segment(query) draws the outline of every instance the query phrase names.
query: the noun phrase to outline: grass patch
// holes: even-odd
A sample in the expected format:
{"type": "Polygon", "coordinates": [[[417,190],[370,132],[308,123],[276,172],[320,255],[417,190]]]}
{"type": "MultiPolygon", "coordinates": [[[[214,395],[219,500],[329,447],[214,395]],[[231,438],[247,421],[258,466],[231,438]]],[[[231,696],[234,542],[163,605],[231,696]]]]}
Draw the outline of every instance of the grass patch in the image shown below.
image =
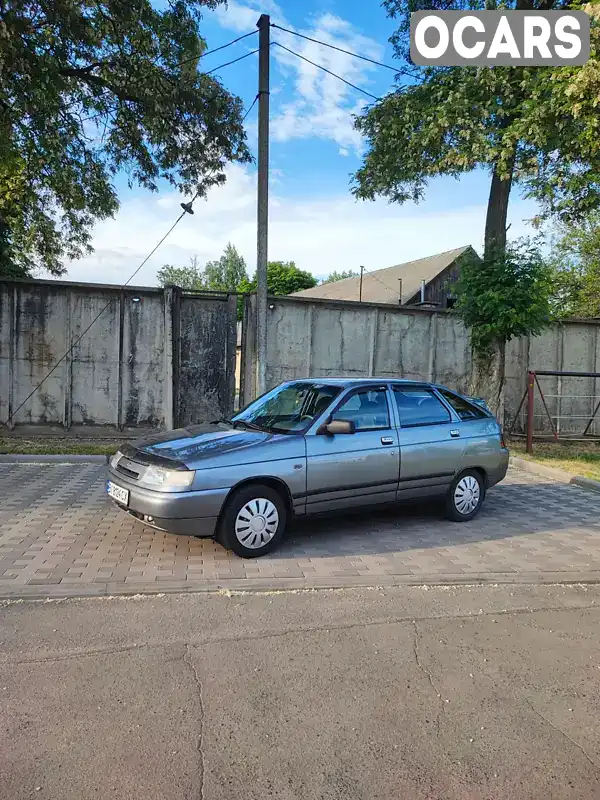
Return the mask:
{"type": "Polygon", "coordinates": [[[75,455],[112,455],[122,442],[118,440],[93,440],[52,437],[19,437],[0,438],[0,454],[48,455],[58,455],[62,454],[75,455]]]}
{"type": "Polygon", "coordinates": [[[509,446],[512,453],[528,460],[538,462],[567,471],[574,474],[600,481],[600,443],[592,442],[574,442],[570,443],[534,442],[533,447],[533,455],[527,455],[525,451],[525,444],[523,440],[511,440],[509,446]]]}

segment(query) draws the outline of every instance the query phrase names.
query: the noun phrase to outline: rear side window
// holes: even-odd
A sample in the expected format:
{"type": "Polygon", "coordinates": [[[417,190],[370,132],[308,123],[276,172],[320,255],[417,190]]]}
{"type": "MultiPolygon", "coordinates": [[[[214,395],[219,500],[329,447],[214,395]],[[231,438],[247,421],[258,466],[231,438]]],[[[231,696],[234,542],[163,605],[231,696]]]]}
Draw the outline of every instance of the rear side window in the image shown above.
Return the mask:
{"type": "Polygon", "coordinates": [[[440,389],[440,393],[456,412],[461,420],[466,421],[470,420],[487,418],[488,416],[483,409],[469,402],[465,399],[446,390],[440,389]]]}
{"type": "Polygon", "coordinates": [[[447,423],[451,421],[451,416],[449,411],[430,389],[418,387],[393,387],[394,394],[399,414],[401,427],[412,427],[416,426],[447,423]]]}

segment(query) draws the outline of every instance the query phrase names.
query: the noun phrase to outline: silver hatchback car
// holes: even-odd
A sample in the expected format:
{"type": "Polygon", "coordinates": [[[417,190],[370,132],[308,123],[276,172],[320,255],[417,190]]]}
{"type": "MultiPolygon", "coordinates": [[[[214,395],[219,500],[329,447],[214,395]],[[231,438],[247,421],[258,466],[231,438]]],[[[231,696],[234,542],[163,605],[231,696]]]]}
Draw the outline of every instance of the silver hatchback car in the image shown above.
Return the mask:
{"type": "Polygon", "coordinates": [[[301,379],[283,383],[248,405],[232,419],[161,433],[124,446],[109,460],[107,493],[121,508],[145,524],[170,532],[212,537],[244,558],[263,555],[279,545],[289,517],[425,497],[444,496],[447,516],[456,521],[466,521],[478,514],[487,489],[505,478],[509,457],[498,422],[482,404],[439,386],[417,381],[385,379],[301,379]]]}

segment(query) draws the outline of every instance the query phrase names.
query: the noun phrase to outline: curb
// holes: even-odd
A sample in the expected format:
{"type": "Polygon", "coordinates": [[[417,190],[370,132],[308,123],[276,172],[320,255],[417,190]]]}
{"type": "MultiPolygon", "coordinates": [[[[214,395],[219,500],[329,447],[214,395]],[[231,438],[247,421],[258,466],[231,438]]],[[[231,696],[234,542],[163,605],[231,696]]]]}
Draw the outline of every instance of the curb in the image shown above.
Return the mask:
{"type": "Polygon", "coordinates": [[[379,575],[367,580],[356,577],[315,579],[309,580],[298,578],[266,578],[222,580],[145,582],[85,584],[70,583],[51,586],[20,586],[10,590],[0,591],[0,601],[77,599],[107,597],[171,594],[247,593],[286,592],[400,587],[404,586],[429,587],[452,586],[545,585],[600,585],[600,571],[590,571],[536,572],[460,573],[409,575],[379,575]]]}
{"type": "Polygon", "coordinates": [[[42,464],[47,463],[51,464],[80,463],[90,463],[103,464],[107,463],[108,457],[104,455],[57,454],[42,454],[38,455],[28,454],[0,454],[0,463],[7,464],[14,464],[18,463],[27,464],[42,464]]]}
{"type": "Polygon", "coordinates": [[[578,486],[593,491],[600,492],[600,482],[582,476],[578,476],[560,469],[548,466],[516,457],[510,456],[510,465],[523,471],[533,474],[553,479],[559,482],[578,486]]]}

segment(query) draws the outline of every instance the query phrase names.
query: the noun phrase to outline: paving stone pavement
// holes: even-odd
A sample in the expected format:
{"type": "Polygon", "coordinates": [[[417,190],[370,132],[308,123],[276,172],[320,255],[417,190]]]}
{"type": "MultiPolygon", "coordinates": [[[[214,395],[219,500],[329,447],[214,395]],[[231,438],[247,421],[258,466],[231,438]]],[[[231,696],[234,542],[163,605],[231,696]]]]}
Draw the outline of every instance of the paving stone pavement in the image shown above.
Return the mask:
{"type": "Polygon", "coordinates": [[[436,506],[402,506],[295,521],[279,551],[257,560],[241,560],[212,541],[157,532],[128,517],[105,497],[104,467],[96,464],[0,464],[0,596],[62,596],[144,591],[194,590],[220,587],[243,588],[372,585],[396,583],[495,580],[600,580],[600,494],[511,469],[505,482],[490,491],[480,515],[470,523],[457,524],[442,519],[436,506]]]}

